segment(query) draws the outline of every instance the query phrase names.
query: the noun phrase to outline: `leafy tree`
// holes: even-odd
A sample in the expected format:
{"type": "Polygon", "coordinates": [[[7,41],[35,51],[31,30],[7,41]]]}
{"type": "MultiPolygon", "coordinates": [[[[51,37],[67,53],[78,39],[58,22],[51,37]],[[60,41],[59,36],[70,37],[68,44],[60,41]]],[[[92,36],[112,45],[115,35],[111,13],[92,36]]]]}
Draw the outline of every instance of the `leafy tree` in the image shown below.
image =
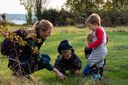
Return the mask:
{"type": "Polygon", "coordinates": [[[45,19],[46,19],[50,21],[55,25],[59,24],[57,22],[57,17],[61,17],[59,16],[59,12],[55,9],[48,9],[50,10],[45,10],[41,16],[43,16],[40,18],[45,19]]]}
{"type": "Polygon", "coordinates": [[[50,21],[56,26],[69,25],[73,25],[74,22],[73,17],[74,19],[74,14],[73,14],[69,12],[64,9],[62,9],[59,11],[55,9],[48,9],[50,10],[45,10],[42,15],[42,19],[46,19],[50,21]]]}
{"type": "Polygon", "coordinates": [[[32,22],[32,1],[30,0],[20,0],[20,4],[24,6],[27,11],[27,14],[26,19],[28,24],[31,24],[32,22]]]}
{"type": "Polygon", "coordinates": [[[31,23],[32,21],[32,14],[34,13],[37,18],[37,20],[40,20],[41,19],[41,15],[42,13],[45,9],[46,8],[49,1],[50,0],[20,0],[22,6],[23,5],[24,6],[28,13],[27,15],[28,23],[31,23]]]}

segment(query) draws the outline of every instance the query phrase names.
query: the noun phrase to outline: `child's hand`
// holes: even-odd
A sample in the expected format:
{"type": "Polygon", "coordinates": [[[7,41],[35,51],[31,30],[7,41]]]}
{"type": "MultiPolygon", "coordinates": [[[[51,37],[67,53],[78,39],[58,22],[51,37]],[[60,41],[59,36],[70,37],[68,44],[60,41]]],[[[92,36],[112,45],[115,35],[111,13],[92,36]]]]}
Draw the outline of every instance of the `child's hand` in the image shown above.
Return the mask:
{"type": "Polygon", "coordinates": [[[67,78],[67,77],[57,69],[54,67],[53,71],[56,72],[56,73],[60,80],[68,79],[67,78]]]}
{"type": "Polygon", "coordinates": [[[67,77],[65,75],[58,71],[57,76],[58,74],[59,79],[62,80],[67,79],[67,77]]]}
{"type": "Polygon", "coordinates": [[[85,46],[89,49],[90,49],[88,44],[85,46]]]}

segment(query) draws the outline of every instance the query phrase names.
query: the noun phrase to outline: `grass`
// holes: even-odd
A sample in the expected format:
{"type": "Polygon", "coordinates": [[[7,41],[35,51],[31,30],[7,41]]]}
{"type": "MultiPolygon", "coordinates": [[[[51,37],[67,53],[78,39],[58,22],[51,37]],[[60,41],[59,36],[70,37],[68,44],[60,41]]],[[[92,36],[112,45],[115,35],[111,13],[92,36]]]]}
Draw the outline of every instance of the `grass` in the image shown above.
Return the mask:
{"type": "MultiPolygon", "coordinates": [[[[58,56],[57,47],[61,40],[66,39],[70,40],[70,41],[73,46],[75,50],[75,51],[80,58],[82,62],[81,76],[73,76],[69,74],[65,75],[69,78],[68,79],[61,81],[58,79],[54,72],[51,71],[51,72],[45,69],[38,71],[34,73],[33,74],[38,84],[36,85],[85,85],[88,81],[91,82],[87,85],[93,85],[91,81],[92,81],[90,75],[89,77],[82,74],[85,64],[86,66],[87,61],[84,56],[84,52],[85,42],[86,36],[89,31],[87,28],[78,28],[70,26],[66,27],[55,27],[53,31],[51,36],[47,38],[46,42],[45,43],[40,50],[41,53],[48,54],[51,56],[51,64],[54,64],[57,54],[58,56]]],[[[104,77],[102,81],[100,81],[99,85],[128,85],[128,44],[128,38],[127,40],[128,32],[128,27],[117,27],[109,28],[111,27],[106,27],[105,29],[109,37],[109,42],[107,47],[108,47],[107,63],[104,70],[104,77]]],[[[0,85],[14,85],[8,82],[12,81],[11,80],[11,74],[12,72],[7,68],[8,60],[7,62],[7,57],[0,55],[0,85]]],[[[23,85],[31,85],[27,83],[26,83],[23,85]]],[[[0,40],[2,41],[3,38],[1,36],[0,40]]]]}

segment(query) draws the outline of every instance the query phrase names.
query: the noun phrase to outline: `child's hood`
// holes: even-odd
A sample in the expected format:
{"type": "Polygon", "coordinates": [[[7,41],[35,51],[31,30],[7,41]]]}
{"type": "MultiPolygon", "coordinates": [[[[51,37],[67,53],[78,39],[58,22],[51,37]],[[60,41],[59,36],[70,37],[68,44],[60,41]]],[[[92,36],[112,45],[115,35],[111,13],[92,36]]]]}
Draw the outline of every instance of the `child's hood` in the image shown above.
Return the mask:
{"type": "Polygon", "coordinates": [[[73,53],[74,51],[74,50],[72,46],[68,40],[65,40],[61,41],[58,47],[58,52],[60,53],[61,50],[72,50],[73,53]]]}

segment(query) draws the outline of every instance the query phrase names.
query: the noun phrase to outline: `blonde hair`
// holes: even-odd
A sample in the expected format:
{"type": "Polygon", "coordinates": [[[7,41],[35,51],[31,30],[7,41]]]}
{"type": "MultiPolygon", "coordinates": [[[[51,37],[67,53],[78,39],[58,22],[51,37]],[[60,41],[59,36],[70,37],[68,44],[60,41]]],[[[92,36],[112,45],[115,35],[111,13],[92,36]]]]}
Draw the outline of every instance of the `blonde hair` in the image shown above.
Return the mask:
{"type": "Polygon", "coordinates": [[[99,15],[95,13],[94,13],[90,15],[85,22],[86,25],[90,23],[91,24],[97,24],[99,27],[101,24],[101,19],[99,15]]]}
{"type": "Polygon", "coordinates": [[[46,20],[40,20],[42,21],[38,21],[33,25],[33,29],[38,30],[47,31],[49,29],[53,28],[53,25],[50,21],[46,20]]]}
{"type": "Polygon", "coordinates": [[[28,30],[28,33],[31,35],[35,34],[40,31],[47,31],[48,29],[52,29],[53,27],[53,25],[50,21],[46,20],[42,19],[44,20],[38,21],[36,21],[31,29],[28,30]]]}

